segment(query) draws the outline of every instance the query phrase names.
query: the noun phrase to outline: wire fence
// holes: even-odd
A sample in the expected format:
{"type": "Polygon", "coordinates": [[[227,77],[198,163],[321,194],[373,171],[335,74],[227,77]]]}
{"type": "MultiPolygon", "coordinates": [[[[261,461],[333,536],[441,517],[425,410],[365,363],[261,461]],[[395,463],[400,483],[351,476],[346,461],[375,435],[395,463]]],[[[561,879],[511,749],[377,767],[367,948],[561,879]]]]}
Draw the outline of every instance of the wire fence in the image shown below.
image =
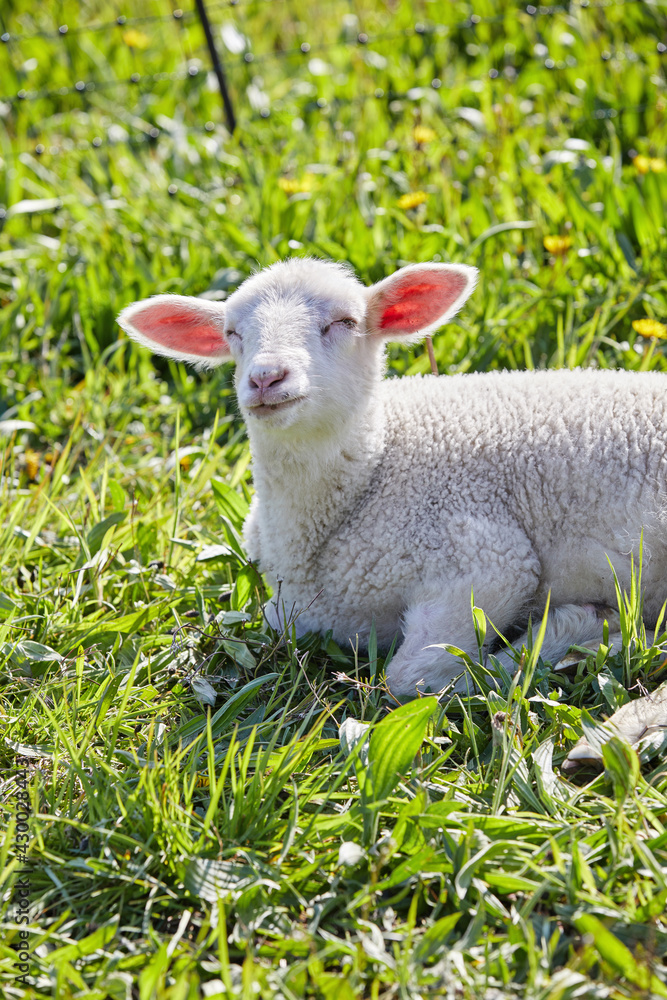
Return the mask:
{"type": "MultiPolygon", "coordinates": [[[[110,21],[87,25],[80,25],[71,29],[65,24],[59,26],[57,30],[28,33],[12,33],[5,31],[0,34],[0,41],[4,43],[11,41],[29,41],[37,39],[56,39],[68,34],[77,34],[106,32],[116,27],[127,27],[195,19],[198,15],[196,10],[184,10],[177,8],[167,15],[152,15],[133,17],[121,15],[110,21]]],[[[577,9],[585,10],[604,9],[646,2],[643,0],[574,0],[570,4],[541,5],[537,6],[530,4],[516,10],[523,10],[531,16],[552,16],[558,13],[567,13],[577,9]]],[[[447,27],[463,28],[481,24],[496,23],[504,18],[504,14],[490,17],[473,14],[455,25],[447,27]]],[[[253,4],[257,4],[258,0],[220,0],[207,4],[207,10],[211,12],[253,4]]],[[[266,5],[275,6],[288,0],[259,0],[266,5]]]]}
{"type": "MultiPolygon", "coordinates": [[[[327,41],[306,41],[258,53],[252,51],[252,37],[238,32],[234,52],[225,51],[224,70],[215,38],[220,38],[221,24],[207,34],[208,53],[224,103],[228,131],[233,131],[238,111],[245,129],[269,118],[296,113],[307,116],[363,107],[372,102],[385,104],[390,112],[398,113],[403,102],[414,102],[442,89],[442,79],[436,75],[429,84],[396,92],[390,84],[357,95],[305,96],[299,104],[270,99],[265,93],[249,103],[238,73],[255,72],[265,64],[278,62],[287,68],[290,62],[346,53],[346,58],[413,37],[428,43],[464,32],[500,26],[510,17],[532,21],[601,12],[614,8],[649,8],[645,0],[574,0],[569,4],[524,5],[485,17],[471,12],[464,18],[447,23],[425,21],[373,33],[362,31],[352,15],[346,36],[327,41]],[[233,81],[227,90],[226,75],[233,81]]],[[[151,72],[135,70],[128,75],[84,78],[65,85],[30,89],[22,86],[0,98],[6,122],[18,135],[23,134],[23,145],[1,155],[5,158],[27,154],[63,155],[78,150],[99,149],[124,143],[134,147],[153,143],[172,130],[142,117],[139,127],[113,124],[85,138],[42,134],[45,127],[36,119],[21,129],[20,120],[36,102],[46,102],[59,108],[66,99],[79,98],[83,108],[98,95],[120,92],[131,107],[133,94],[150,94],[160,85],[202,81],[210,86],[211,72],[204,57],[189,58],[175,70],[151,72]]],[[[54,29],[19,33],[4,29],[0,37],[7,55],[35,42],[63,43],[69,38],[121,30],[136,64],[140,58],[140,38],[128,38],[134,29],[173,24],[206,24],[207,16],[237,8],[255,11],[285,4],[290,0],[224,0],[203,5],[203,0],[197,0],[197,10],[174,9],[170,13],[131,17],[120,15],[113,20],[70,27],[64,23],[54,29]]],[[[665,100],[657,93],[655,101],[611,106],[599,96],[594,107],[575,114],[559,110],[541,114],[541,120],[554,125],[574,125],[579,122],[617,119],[654,110],[661,114],[665,109],[665,100]]],[[[519,67],[509,63],[489,67],[485,72],[489,80],[517,88],[522,73],[538,65],[555,72],[572,68],[572,58],[555,59],[541,49],[519,67]]],[[[203,121],[175,126],[180,135],[203,135],[221,132],[220,116],[212,114],[203,121]]],[[[444,122],[456,120],[458,110],[448,107],[441,98],[430,102],[430,111],[444,122]]],[[[667,52],[667,34],[656,20],[657,34],[662,30],[664,38],[646,39],[646,47],[662,58],[667,52]]],[[[600,59],[612,60],[613,51],[601,51],[600,59]]],[[[533,108],[522,119],[534,118],[533,108]]],[[[656,19],[661,11],[652,9],[656,19]]]]}
{"type": "MultiPolygon", "coordinates": [[[[201,125],[179,127],[176,133],[154,125],[143,131],[125,135],[122,127],[111,128],[106,136],[95,135],[90,139],[66,140],[60,144],[38,142],[32,146],[10,154],[14,158],[32,154],[40,158],[46,154],[53,156],[66,155],[74,151],[101,150],[105,148],[121,146],[139,147],[157,142],[161,137],[178,136],[198,136],[213,135],[219,128],[211,119],[201,125]]],[[[522,115],[522,120],[538,124],[575,127],[581,123],[619,120],[629,114],[642,114],[654,108],[659,111],[667,110],[667,104],[640,104],[596,109],[588,114],[574,115],[556,112],[546,115],[530,113],[522,115]]],[[[390,104],[411,101],[409,93],[382,93],[355,98],[336,98],[330,101],[322,100],[309,102],[300,109],[302,114],[324,113],[345,107],[351,108],[372,102],[386,102],[390,104]]],[[[437,107],[435,110],[439,119],[444,123],[452,123],[460,119],[460,112],[437,107]]],[[[263,109],[245,120],[250,125],[266,121],[271,115],[269,109],[263,109]]],[[[169,78],[179,78],[174,75],[169,78]]]]}

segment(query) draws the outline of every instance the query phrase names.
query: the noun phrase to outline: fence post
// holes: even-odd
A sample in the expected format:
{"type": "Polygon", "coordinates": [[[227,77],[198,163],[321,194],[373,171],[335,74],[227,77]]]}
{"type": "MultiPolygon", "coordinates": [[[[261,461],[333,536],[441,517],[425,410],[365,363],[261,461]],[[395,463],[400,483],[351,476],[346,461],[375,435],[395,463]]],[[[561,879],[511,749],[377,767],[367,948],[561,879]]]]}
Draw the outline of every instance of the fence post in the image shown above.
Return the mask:
{"type": "Polygon", "coordinates": [[[213,67],[218,83],[224,107],[227,124],[230,133],[234,132],[236,125],[236,120],[222,65],[213,36],[210,23],[204,2],[204,0],[195,0],[197,12],[203,28],[213,67]]]}

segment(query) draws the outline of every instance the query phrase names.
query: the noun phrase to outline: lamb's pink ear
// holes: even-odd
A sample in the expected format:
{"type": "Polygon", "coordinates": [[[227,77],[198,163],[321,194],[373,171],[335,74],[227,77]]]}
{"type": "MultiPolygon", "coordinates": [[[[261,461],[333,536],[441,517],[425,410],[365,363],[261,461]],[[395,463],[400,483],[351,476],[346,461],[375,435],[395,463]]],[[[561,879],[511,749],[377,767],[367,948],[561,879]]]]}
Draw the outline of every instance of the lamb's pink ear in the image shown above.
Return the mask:
{"type": "Polygon", "coordinates": [[[474,290],[477,278],[477,269],[463,264],[444,264],[427,263],[406,266],[370,288],[366,318],[367,332],[390,340],[418,334],[425,335],[440,326],[454,315],[474,290]]]}
{"type": "Polygon", "coordinates": [[[158,295],[152,298],[135,303],[125,308],[118,317],[118,323],[130,337],[158,354],[208,367],[217,366],[230,358],[228,343],[224,335],[225,319],[224,308],[221,303],[190,297],[174,295],[158,295]]]}

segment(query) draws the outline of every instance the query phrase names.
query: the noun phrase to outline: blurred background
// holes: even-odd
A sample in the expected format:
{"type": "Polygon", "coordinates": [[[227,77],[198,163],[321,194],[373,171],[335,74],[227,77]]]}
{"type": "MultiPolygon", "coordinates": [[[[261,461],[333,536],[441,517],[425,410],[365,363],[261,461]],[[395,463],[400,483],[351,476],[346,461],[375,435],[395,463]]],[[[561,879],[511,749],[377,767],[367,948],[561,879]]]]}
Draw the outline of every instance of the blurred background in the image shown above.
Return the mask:
{"type": "MultiPolygon", "coordinates": [[[[7,0],[0,16],[0,291],[2,306],[0,373],[15,369],[16,357],[31,358],[31,373],[21,379],[29,393],[40,377],[73,382],[101,358],[111,367],[128,364],[129,351],[116,351],[116,311],[133,299],[164,291],[224,297],[251,269],[288,255],[308,253],[350,261],[365,282],[377,280],[404,262],[461,259],[480,266],[484,276],[471,308],[435,342],[440,371],[592,363],[630,367],[663,365],[661,346],[632,328],[632,319],[665,319],[667,5],[636,0],[591,0],[546,6],[495,0],[381,3],[376,0],[332,0],[320,9],[299,0],[244,0],[208,4],[212,35],[224,69],[237,128],[231,134],[197,11],[151,1],[127,9],[105,1],[31,4],[23,0],[7,0]]],[[[392,352],[396,371],[428,370],[422,347],[392,352]]],[[[22,394],[4,380],[5,402],[14,406],[22,394]]]]}

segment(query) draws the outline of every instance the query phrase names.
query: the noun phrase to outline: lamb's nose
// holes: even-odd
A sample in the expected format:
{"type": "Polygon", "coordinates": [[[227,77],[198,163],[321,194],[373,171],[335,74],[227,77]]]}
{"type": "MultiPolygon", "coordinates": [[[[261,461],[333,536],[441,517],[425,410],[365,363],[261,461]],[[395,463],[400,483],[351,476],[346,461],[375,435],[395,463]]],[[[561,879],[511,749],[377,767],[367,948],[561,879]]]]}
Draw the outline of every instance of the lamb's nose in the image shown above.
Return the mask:
{"type": "Polygon", "coordinates": [[[282,368],[277,368],[268,370],[263,369],[249,376],[249,380],[251,384],[262,391],[266,389],[270,386],[282,382],[288,373],[286,369],[282,368]]]}

